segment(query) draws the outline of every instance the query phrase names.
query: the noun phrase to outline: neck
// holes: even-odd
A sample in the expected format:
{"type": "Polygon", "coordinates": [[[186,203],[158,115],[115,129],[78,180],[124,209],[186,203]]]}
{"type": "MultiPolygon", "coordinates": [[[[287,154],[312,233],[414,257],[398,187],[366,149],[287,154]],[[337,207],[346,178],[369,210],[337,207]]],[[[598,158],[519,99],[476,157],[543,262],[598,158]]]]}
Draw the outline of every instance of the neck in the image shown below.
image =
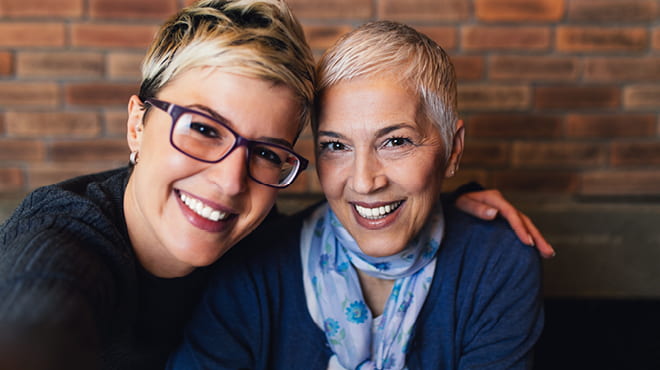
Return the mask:
{"type": "Polygon", "coordinates": [[[367,305],[370,309],[374,317],[380,316],[384,311],[385,305],[391,293],[395,280],[377,278],[369,275],[358,269],[356,269],[359,279],[365,301],[367,305]]]}

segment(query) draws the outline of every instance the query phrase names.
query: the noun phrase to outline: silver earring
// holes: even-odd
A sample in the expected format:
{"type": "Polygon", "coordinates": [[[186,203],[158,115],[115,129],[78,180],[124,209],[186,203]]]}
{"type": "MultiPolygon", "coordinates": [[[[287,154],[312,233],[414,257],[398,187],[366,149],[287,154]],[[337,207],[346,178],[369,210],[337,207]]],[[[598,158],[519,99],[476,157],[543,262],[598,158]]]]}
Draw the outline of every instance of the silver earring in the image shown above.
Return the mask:
{"type": "Polygon", "coordinates": [[[138,161],[138,151],[135,151],[131,152],[129,157],[129,161],[131,165],[136,165],[138,161]]]}

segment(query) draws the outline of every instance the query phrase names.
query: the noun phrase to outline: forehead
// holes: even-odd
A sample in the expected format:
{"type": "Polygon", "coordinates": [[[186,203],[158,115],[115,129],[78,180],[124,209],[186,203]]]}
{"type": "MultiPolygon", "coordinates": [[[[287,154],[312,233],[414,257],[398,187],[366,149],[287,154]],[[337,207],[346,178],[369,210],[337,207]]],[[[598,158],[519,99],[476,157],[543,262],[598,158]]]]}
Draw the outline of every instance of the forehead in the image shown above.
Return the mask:
{"type": "Polygon", "coordinates": [[[213,67],[193,68],[184,72],[161,90],[158,97],[164,100],[183,106],[202,106],[227,120],[229,125],[233,127],[239,134],[249,137],[256,135],[252,131],[261,130],[261,134],[272,137],[281,137],[292,143],[296,135],[299,123],[300,104],[293,90],[283,84],[276,84],[269,80],[241,75],[224,71],[222,68],[213,67]]]}
{"type": "Polygon", "coordinates": [[[363,127],[368,130],[377,130],[383,126],[399,123],[413,124],[417,127],[420,123],[420,101],[417,94],[408,87],[392,78],[359,78],[344,81],[329,87],[321,94],[319,112],[319,130],[363,127]]]}

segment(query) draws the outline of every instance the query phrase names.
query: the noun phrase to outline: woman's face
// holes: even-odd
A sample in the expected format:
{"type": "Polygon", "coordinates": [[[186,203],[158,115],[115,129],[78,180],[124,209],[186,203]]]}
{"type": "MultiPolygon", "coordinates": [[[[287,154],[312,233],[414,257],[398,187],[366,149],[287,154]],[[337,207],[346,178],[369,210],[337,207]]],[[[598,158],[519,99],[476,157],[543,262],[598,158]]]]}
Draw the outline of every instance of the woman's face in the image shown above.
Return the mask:
{"type": "MultiPolygon", "coordinates": [[[[169,139],[172,118],[164,111],[151,106],[146,116],[139,106],[139,99],[134,96],[129,103],[128,140],[132,151],[139,151],[138,162],[129,181],[124,200],[126,218],[131,240],[142,265],[150,272],[163,277],[182,276],[196,267],[210,264],[222,256],[225,252],[259,225],[273,206],[278,191],[249,179],[246,168],[246,146],[239,147],[221,162],[209,164],[188,157],[171,146],[169,139]],[[219,211],[222,216],[216,221],[218,213],[209,218],[202,216],[207,206],[208,212],[219,211]],[[181,198],[187,199],[188,206],[181,198]]],[[[299,106],[291,89],[259,79],[245,77],[225,72],[217,68],[198,68],[185,72],[165,86],[157,95],[157,99],[194,109],[218,117],[240,135],[250,139],[282,144],[292,147],[297,131],[299,106]]]]}
{"type": "MultiPolygon", "coordinates": [[[[321,185],[330,205],[340,221],[355,239],[364,253],[373,257],[390,255],[400,252],[421,229],[439,197],[443,176],[451,174],[455,162],[446,167],[443,155],[445,146],[436,127],[427,122],[420,110],[417,95],[393,80],[385,78],[362,78],[343,82],[327,89],[322,96],[319,123],[317,166],[321,185]]],[[[460,137],[460,151],[462,148],[462,123],[459,123],[460,137]]],[[[452,154],[451,161],[461,156],[452,154]]]]}

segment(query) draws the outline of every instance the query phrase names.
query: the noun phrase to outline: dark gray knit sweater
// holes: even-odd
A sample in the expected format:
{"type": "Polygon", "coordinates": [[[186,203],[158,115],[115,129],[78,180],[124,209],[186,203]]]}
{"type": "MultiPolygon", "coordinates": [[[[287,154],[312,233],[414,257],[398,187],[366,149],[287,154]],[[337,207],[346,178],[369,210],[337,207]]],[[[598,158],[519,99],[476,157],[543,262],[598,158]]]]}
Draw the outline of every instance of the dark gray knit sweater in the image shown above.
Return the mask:
{"type": "Polygon", "coordinates": [[[158,279],[142,269],[136,259],[127,232],[123,211],[123,196],[129,174],[128,167],[115,170],[81,177],[38,189],[26,197],[13,214],[0,228],[0,369],[155,369],[162,368],[168,352],[178,343],[182,327],[198,299],[209,268],[199,269],[184,278],[158,279]]]}

